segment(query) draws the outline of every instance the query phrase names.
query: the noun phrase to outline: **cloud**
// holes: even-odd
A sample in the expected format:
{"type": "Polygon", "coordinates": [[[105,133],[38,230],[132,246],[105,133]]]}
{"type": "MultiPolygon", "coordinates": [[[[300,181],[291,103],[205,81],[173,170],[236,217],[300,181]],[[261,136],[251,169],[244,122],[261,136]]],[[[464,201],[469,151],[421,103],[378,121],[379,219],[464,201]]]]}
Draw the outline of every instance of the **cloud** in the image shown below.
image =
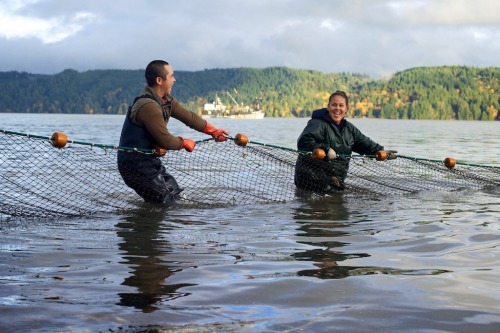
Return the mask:
{"type": "Polygon", "coordinates": [[[77,70],[100,69],[141,69],[152,59],[165,59],[173,65],[175,70],[200,70],[212,68],[284,66],[328,72],[349,72],[369,74],[376,77],[417,66],[453,65],[498,66],[500,27],[500,2],[487,0],[274,0],[235,1],[231,0],[145,0],[139,2],[135,0],[18,0],[0,4],[0,49],[0,70],[13,70],[54,73],[70,67],[77,70]]]}
{"type": "Polygon", "coordinates": [[[85,24],[89,23],[95,18],[94,14],[86,12],[78,12],[73,14],[44,18],[39,18],[28,15],[23,15],[23,11],[29,6],[33,6],[40,2],[39,0],[19,0],[15,1],[10,1],[0,4],[0,21],[3,23],[0,27],[0,36],[10,39],[36,38],[47,44],[59,42],[71,36],[76,34],[84,28],[85,24]]]}
{"type": "Polygon", "coordinates": [[[415,0],[413,1],[393,1],[387,3],[388,8],[393,11],[396,17],[407,22],[412,25],[426,26],[430,25],[448,25],[453,26],[476,25],[496,25],[500,24],[500,3],[492,1],[482,0],[475,1],[467,0],[440,0],[436,1],[428,0],[415,0]]]}

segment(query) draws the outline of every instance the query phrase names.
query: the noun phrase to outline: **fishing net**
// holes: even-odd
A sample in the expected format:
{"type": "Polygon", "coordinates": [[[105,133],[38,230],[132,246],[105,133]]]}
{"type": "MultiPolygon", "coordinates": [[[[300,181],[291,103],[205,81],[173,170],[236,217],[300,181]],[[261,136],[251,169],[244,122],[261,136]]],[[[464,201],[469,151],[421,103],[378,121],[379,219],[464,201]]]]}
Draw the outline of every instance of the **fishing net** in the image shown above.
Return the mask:
{"type": "MultiPolygon", "coordinates": [[[[245,136],[239,135],[224,142],[209,140],[198,141],[194,152],[168,151],[164,156],[158,157],[183,190],[176,205],[203,207],[285,202],[294,200],[303,195],[389,195],[410,193],[425,190],[452,190],[500,185],[500,167],[459,163],[451,159],[440,161],[402,156],[392,159],[378,160],[378,156],[342,156],[350,165],[344,182],[340,181],[330,163],[313,158],[312,154],[283,147],[249,141],[245,136]]],[[[152,151],[67,140],[61,132],[48,137],[39,136],[0,130],[0,215],[5,218],[17,217],[21,218],[98,215],[150,205],[125,183],[117,168],[117,155],[119,151],[146,156],[156,153],[152,151]]],[[[151,190],[145,182],[143,192],[151,190]]],[[[138,177],[136,185],[144,181],[138,177]]]]}

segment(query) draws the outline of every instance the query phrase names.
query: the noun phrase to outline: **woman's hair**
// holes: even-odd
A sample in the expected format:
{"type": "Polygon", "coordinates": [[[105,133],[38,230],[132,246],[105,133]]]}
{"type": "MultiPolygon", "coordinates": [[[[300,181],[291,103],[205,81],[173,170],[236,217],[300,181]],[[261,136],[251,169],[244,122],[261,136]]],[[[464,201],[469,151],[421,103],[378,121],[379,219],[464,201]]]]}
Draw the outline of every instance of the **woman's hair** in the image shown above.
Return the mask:
{"type": "Polygon", "coordinates": [[[152,87],[156,85],[156,78],[159,77],[165,79],[168,73],[165,69],[165,65],[169,65],[169,63],[165,61],[161,60],[152,60],[147,66],[145,72],[145,76],[148,86],[152,87]]]}
{"type": "Polygon", "coordinates": [[[349,100],[347,94],[345,92],[337,90],[337,91],[331,94],[329,98],[329,102],[331,101],[333,97],[338,96],[340,96],[344,98],[345,99],[347,108],[348,108],[349,104],[349,100]]]}

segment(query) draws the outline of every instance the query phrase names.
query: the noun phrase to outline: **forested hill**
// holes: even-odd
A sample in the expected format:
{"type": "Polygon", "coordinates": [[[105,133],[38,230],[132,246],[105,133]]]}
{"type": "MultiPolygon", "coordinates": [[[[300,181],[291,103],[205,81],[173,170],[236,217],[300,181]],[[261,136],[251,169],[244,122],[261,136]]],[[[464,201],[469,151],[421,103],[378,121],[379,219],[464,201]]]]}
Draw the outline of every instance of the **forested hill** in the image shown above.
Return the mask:
{"type": "MultiPolygon", "coordinates": [[[[175,71],[176,81],[172,94],[189,109],[201,113],[204,103],[212,102],[217,95],[228,107],[234,103],[231,96],[240,104],[251,105],[258,101],[266,116],[277,117],[309,117],[312,111],[325,106],[329,95],[336,90],[345,90],[350,96],[349,117],[373,117],[397,119],[434,119],[489,120],[500,119],[500,67],[481,68],[462,66],[443,66],[414,68],[399,72],[387,80],[374,80],[365,75],[345,73],[325,74],[317,71],[292,69],[284,67],[274,67],[262,69],[243,68],[215,69],[194,72],[175,71]]],[[[143,70],[96,70],[81,72],[67,70],[53,75],[32,74],[23,72],[0,72],[0,112],[125,114],[128,106],[140,92],[145,83],[143,70]]]]}

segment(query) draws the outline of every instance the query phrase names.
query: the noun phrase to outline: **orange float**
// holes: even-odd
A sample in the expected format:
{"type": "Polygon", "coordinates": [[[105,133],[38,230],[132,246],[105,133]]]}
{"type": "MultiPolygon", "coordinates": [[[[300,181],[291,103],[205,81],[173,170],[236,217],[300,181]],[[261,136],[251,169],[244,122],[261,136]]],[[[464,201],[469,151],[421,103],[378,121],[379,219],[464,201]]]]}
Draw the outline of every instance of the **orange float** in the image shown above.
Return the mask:
{"type": "Polygon", "coordinates": [[[153,148],[155,152],[154,154],[157,156],[161,156],[160,157],[165,155],[167,151],[163,148],[158,145],[155,145],[153,148]]]}
{"type": "Polygon", "coordinates": [[[325,151],[323,149],[319,148],[315,148],[312,153],[312,157],[315,159],[317,159],[321,160],[325,159],[326,155],[325,151]]]}
{"type": "Polygon", "coordinates": [[[445,158],[444,163],[447,168],[452,169],[456,164],[456,159],[448,157],[449,158],[445,158]]]}
{"type": "Polygon", "coordinates": [[[379,161],[383,161],[387,159],[387,154],[384,150],[380,150],[376,152],[376,159],[379,161]]]}
{"type": "Polygon", "coordinates": [[[246,146],[249,141],[247,136],[243,134],[237,134],[235,137],[235,143],[239,146],[246,146]]]}
{"type": "Polygon", "coordinates": [[[67,143],[67,135],[61,132],[54,132],[50,139],[52,146],[59,148],[64,148],[67,143]]]}

